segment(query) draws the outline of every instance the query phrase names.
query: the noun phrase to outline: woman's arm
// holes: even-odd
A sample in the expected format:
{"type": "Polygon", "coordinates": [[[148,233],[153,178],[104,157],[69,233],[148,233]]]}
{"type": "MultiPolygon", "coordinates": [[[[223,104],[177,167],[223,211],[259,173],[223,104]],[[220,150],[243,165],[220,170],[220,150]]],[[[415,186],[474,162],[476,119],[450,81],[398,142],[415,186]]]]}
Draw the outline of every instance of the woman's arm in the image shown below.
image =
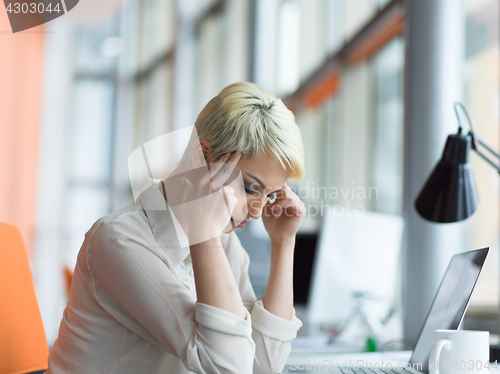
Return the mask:
{"type": "Polygon", "coordinates": [[[255,347],[251,334],[250,319],[243,319],[231,313],[193,299],[188,289],[180,283],[171,270],[158,255],[163,251],[158,245],[153,237],[135,223],[136,219],[128,213],[117,218],[98,222],[89,233],[88,241],[84,246],[86,254],[79,266],[89,272],[90,286],[97,302],[116,320],[131,331],[180,359],[188,370],[200,373],[251,373],[255,347]],[[234,360],[234,352],[239,352],[239,360],[234,360]]]}
{"type": "Polygon", "coordinates": [[[238,201],[233,187],[224,185],[232,173],[241,156],[240,152],[226,153],[218,162],[210,164],[210,169],[202,168],[203,172],[197,171],[192,182],[183,177],[181,181],[184,186],[182,193],[182,201],[187,203],[180,206],[179,214],[182,218],[189,242],[198,302],[222,309],[245,319],[246,313],[236,282],[221,242],[221,235],[224,228],[228,223],[230,216],[228,210],[232,213],[238,201]],[[223,200],[221,190],[225,191],[223,200]],[[207,191],[213,192],[205,197],[207,191]],[[194,209],[189,209],[189,205],[194,209]]]}
{"type": "Polygon", "coordinates": [[[293,315],[293,262],[295,239],[287,241],[271,241],[271,262],[268,283],[263,297],[264,307],[271,313],[287,320],[291,319],[293,315]]]}
{"type": "Polygon", "coordinates": [[[256,298],[248,276],[248,269],[250,261],[248,255],[242,246],[236,234],[232,232],[229,243],[229,258],[231,264],[239,263],[238,267],[233,265],[233,272],[239,280],[239,286],[244,304],[251,313],[252,328],[253,326],[252,336],[256,349],[253,370],[253,374],[262,374],[279,373],[282,371],[291,350],[290,341],[296,337],[298,331],[303,323],[295,316],[295,312],[293,308],[291,309],[292,317],[287,319],[282,318],[271,312],[264,307],[262,297],[256,298]],[[239,253],[238,260],[235,260],[235,253],[239,253]]]}
{"type": "Polygon", "coordinates": [[[293,314],[293,261],[295,241],[295,235],[306,213],[305,205],[286,184],[280,192],[275,203],[266,205],[262,219],[271,241],[271,264],[268,283],[266,289],[263,299],[266,310],[282,318],[289,320],[293,314]]]}
{"type": "Polygon", "coordinates": [[[240,293],[226,255],[222,246],[220,237],[219,237],[197,244],[190,246],[197,296],[198,302],[216,307],[234,314],[242,318],[246,319],[246,313],[240,293]]]}

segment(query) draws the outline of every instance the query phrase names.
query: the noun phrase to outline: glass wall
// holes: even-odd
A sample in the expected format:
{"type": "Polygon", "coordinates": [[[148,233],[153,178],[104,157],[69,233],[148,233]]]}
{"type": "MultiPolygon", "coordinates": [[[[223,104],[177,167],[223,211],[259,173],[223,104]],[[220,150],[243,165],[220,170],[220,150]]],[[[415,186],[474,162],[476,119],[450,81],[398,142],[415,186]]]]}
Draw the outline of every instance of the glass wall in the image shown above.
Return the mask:
{"type": "MultiPolygon", "coordinates": [[[[340,83],[338,88],[331,89],[326,99],[317,106],[302,105],[295,110],[298,122],[303,132],[306,154],[306,176],[304,180],[290,183],[297,189],[308,187],[309,196],[303,196],[309,207],[309,216],[302,227],[304,231],[317,231],[322,219],[321,205],[337,206],[337,212],[354,208],[402,216],[403,162],[403,78],[405,45],[401,33],[375,49],[369,57],[354,64],[341,62],[336,74],[340,83]],[[317,189],[328,185],[327,191],[317,189]]],[[[327,59],[340,53],[387,2],[364,1],[359,4],[340,1],[317,1],[301,7],[301,25],[300,66],[302,82],[324,66],[327,59]]]]}
{"type": "Polygon", "coordinates": [[[402,125],[404,121],[403,90],[404,64],[405,43],[402,37],[397,37],[381,49],[373,58],[371,65],[374,82],[373,93],[373,114],[372,153],[370,169],[371,186],[377,186],[377,197],[371,200],[371,210],[378,212],[397,215],[402,215],[403,211],[403,146],[404,130],[402,125]]]}
{"type": "MultiPolygon", "coordinates": [[[[464,2],[466,14],[466,33],[464,77],[465,89],[465,105],[471,118],[475,134],[493,149],[498,152],[500,148],[500,134],[499,130],[500,122],[500,56],[499,43],[500,1],[495,0],[472,1],[468,0],[464,2]]],[[[497,315],[500,300],[499,275],[500,262],[499,251],[500,227],[500,193],[500,179],[497,171],[474,153],[470,157],[476,181],[480,202],[477,210],[471,218],[470,249],[482,248],[488,246],[492,249],[472,299],[468,315],[497,315]]],[[[493,157],[494,163],[500,163],[493,157]]]]}

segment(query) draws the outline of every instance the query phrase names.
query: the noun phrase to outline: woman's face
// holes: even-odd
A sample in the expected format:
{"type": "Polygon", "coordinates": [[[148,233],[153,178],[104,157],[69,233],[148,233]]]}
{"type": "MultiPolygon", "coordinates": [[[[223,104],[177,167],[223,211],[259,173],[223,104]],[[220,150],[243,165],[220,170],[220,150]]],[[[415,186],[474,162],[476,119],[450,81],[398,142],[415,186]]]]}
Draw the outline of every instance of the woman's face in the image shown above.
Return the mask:
{"type": "Polygon", "coordinates": [[[246,204],[240,200],[233,213],[232,224],[233,228],[224,232],[228,233],[239,227],[244,227],[246,223],[253,219],[259,219],[266,204],[274,202],[276,198],[277,193],[283,188],[291,173],[289,169],[284,170],[280,163],[272,154],[260,153],[257,157],[251,160],[245,159],[240,159],[236,166],[240,169],[244,188],[241,194],[237,193],[237,197],[242,200],[243,191],[246,198],[246,204]],[[235,221],[240,224],[234,228],[235,221]],[[246,217],[243,221],[243,217],[246,217]]]}

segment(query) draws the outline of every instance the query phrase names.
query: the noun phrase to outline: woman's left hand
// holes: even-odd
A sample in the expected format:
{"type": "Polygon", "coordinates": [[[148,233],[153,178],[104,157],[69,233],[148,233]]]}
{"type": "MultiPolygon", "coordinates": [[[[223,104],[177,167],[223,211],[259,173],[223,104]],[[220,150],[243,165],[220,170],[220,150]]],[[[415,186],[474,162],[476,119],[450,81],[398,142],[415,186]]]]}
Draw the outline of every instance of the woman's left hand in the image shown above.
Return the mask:
{"type": "Polygon", "coordinates": [[[262,219],[266,230],[270,237],[271,241],[288,242],[295,240],[295,236],[302,221],[306,214],[306,210],[305,205],[293,191],[285,184],[284,188],[279,193],[278,191],[276,200],[273,204],[267,203],[264,208],[262,219]]]}

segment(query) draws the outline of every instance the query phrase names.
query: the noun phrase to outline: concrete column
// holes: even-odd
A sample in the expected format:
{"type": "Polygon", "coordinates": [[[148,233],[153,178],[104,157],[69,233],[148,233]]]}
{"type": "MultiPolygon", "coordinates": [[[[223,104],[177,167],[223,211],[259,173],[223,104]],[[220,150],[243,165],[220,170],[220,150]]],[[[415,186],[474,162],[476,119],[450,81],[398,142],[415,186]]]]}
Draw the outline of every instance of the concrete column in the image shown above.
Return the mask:
{"type": "Polygon", "coordinates": [[[467,221],[461,223],[445,224],[432,223],[421,218],[415,210],[414,203],[416,197],[441,155],[448,134],[457,132],[458,125],[454,116],[453,103],[463,98],[463,81],[462,64],[464,56],[464,18],[461,0],[410,0],[407,21],[406,97],[405,172],[405,220],[406,224],[403,283],[404,331],[406,344],[414,344],[418,337],[421,328],[450,259],[453,254],[473,249],[464,247],[464,235],[469,225],[467,221]]]}

